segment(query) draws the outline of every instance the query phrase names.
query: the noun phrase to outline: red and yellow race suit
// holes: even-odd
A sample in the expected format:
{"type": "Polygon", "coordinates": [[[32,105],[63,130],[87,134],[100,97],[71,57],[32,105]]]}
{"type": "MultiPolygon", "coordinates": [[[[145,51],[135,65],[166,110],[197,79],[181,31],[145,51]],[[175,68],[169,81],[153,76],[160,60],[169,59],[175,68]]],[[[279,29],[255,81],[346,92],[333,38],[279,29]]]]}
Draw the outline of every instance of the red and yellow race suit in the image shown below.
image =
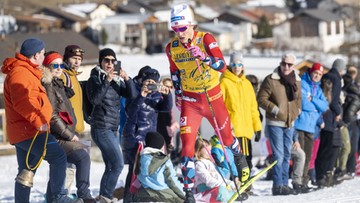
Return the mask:
{"type": "Polygon", "coordinates": [[[205,61],[201,61],[193,57],[187,49],[189,45],[181,43],[178,37],[174,37],[166,47],[166,51],[170,65],[170,69],[171,75],[175,89],[177,107],[181,110],[180,121],[180,131],[182,143],[182,170],[184,178],[184,182],[185,188],[191,188],[193,184],[193,179],[194,171],[192,171],[193,165],[194,149],[197,133],[203,117],[207,118],[215,130],[218,127],[224,143],[227,146],[232,146],[235,140],[233,137],[229,115],[224,103],[221,90],[219,84],[219,72],[224,72],[226,69],[225,61],[216,41],[212,35],[208,33],[200,32],[195,31],[194,37],[191,42],[191,46],[198,46],[206,55],[205,61]],[[218,125],[215,126],[214,117],[218,125]],[[201,73],[199,70],[198,65],[201,67],[201,73]]]}

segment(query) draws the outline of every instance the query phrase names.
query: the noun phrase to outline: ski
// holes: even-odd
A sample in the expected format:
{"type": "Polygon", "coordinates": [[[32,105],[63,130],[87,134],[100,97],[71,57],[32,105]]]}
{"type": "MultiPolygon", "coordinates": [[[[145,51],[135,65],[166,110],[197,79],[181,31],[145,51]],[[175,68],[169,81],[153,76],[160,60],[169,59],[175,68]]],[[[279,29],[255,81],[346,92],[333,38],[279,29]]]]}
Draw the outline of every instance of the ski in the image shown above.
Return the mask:
{"type": "Polygon", "coordinates": [[[247,182],[243,185],[239,191],[239,193],[235,192],[233,196],[232,196],[228,202],[228,203],[232,203],[233,202],[238,198],[239,194],[242,194],[250,185],[261,177],[277,163],[277,160],[276,160],[264,169],[259,172],[254,176],[247,182]]]}

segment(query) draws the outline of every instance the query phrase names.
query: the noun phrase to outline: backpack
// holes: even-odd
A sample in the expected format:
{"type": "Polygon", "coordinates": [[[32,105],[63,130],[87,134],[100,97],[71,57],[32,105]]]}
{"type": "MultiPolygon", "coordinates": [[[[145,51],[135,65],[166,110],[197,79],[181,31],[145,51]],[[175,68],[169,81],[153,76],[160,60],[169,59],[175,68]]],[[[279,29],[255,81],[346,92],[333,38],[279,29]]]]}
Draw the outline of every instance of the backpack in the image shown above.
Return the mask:
{"type": "Polygon", "coordinates": [[[94,109],[93,105],[89,100],[87,94],[87,81],[79,81],[80,84],[82,89],[83,107],[83,114],[85,122],[91,125],[92,121],[92,117],[93,107],[94,109]]]}

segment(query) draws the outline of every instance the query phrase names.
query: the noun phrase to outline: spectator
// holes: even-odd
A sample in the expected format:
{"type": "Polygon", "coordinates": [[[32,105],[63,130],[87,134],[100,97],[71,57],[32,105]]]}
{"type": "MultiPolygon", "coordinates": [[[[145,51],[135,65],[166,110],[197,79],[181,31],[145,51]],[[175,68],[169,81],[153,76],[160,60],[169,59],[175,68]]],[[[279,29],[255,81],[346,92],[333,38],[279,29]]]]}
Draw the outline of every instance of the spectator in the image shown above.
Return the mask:
{"type": "MultiPolygon", "coordinates": [[[[251,141],[255,133],[259,138],[260,136],[262,128],[262,124],[260,120],[260,116],[256,99],[255,91],[253,91],[253,87],[250,81],[246,77],[244,73],[245,71],[242,54],[238,52],[233,52],[230,56],[230,66],[228,66],[228,70],[224,72],[221,78],[220,84],[223,94],[225,105],[229,113],[231,122],[233,125],[235,135],[239,141],[243,153],[246,157],[246,160],[249,167],[247,173],[247,177],[240,177],[243,184],[248,179],[252,165],[252,146],[251,141]]],[[[243,173],[238,175],[244,175],[243,173]]]]}
{"type": "Polygon", "coordinates": [[[108,202],[115,201],[112,196],[119,176],[124,166],[124,162],[121,148],[119,144],[118,133],[118,129],[120,121],[120,116],[119,112],[120,108],[120,96],[123,96],[129,99],[134,98],[136,94],[134,83],[122,68],[118,74],[114,69],[114,66],[117,61],[115,53],[112,49],[106,48],[99,51],[99,65],[92,69],[87,85],[87,93],[89,100],[93,105],[94,107],[92,115],[91,132],[92,139],[100,149],[105,165],[105,170],[101,180],[99,196],[100,202],[108,202]],[[124,81],[119,78],[120,76],[124,81]]]}
{"type": "MultiPolygon", "coordinates": [[[[67,161],[75,165],[76,167],[76,177],[77,197],[81,198],[86,203],[96,203],[96,200],[91,196],[89,188],[90,183],[89,179],[90,175],[90,157],[88,153],[85,149],[86,146],[79,142],[78,134],[75,131],[76,122],[77,122],[74,111],[69,100],[66,95],[63,82],[60,78],[63,72],[64,65],[61,54],[55,52],[48,52],[44,60],[43,64],[45,67],[41,81],[46,90],[49,99],[53,108],[52,117],[50,123],[50,131],[56,138],[61,147],[63,148],[67,156],[67,161]]],[[[46,194],[50,194],[49,190],[46,194]]]]}
{"type": "Polygon", "coordinates": [[[234,157],[231,151],[228,147],[225,147],[226,153],[227,157],[228,155],[229,162],[227,162],[224,152],[219,139],[217,135],[213,135],[210,140],[211,146],[211,154],[213,157],[216,164],[219,169],[219,171],[224,178],[229,179],[235,178],[236,181],[239,181],[238,174],[235,163],[234,162],[234,157]]]}
{"type": "Polygon", "coordinates": [[[231,186],[231,181],[224,179],[221,175],[216,168],[215,163],[211,162],[210,154],[211,148],[210,144],[207,140],[199,138],[201,139],[197,139],[195,146],[195,156],[197,161],[195,163],[195,186],[197,193],[195,196],[197,201],[202,202],[227,202],[231,198],[234,193],[233,188],[227,186],[231,186]]]}
{"type": "Polygon", "coordinates": [[[258,105],[266,111],[266,133],[269,138],[274,160],[277,160],[277,164],[272,168],[273,176],[273,182],[272,195],[285,195],[294,194],[294,191],[288,185],[289,163],[291,155],[292,139],[294,128],[294,123],[301,111],[301,79],[294,70],[294,64],[296,60],[295,56],[291,54],[287,54],[282,57],[280,65],[275,69],[273,73],[267,76],[262,83],[258,95],[258,105]]]}
{"type": "MultiPolygon", "coordinates": [[[[122,135],[123,129],[127,119],[125,105],[126,107],[126,99],[123,97],[121,97],[120,100],[120,119],[119,136],[119,141],[121,146],[122,144],[122,135]]],[[[145,70],[148,70],[152,68],[150,66],[146,66],[142,68],[139,71],[138,75],[133,78],[133,82],[134,82],[136,88],[139,89],[140,89],[141,80],[145,70]]]]}
{"type": "Polygon", "coordinates": [[[166,48],[166,53],[169,61],[171,76],[175,90],[175,101],[176,105],[180,111],[180,129],[182,144],[182,170],[184,185],[184,189],[186,192],[186,202],[195,202],[192,190],[194,183],[194,148],[197,134],[202,118],[206,117],[222,139],[225,145],[230,147],[233,152],[238,171],[242,171],[243,168],[247,168],[246,160],[240,154],[240,148],[238,140],[234,138],[231,127],[230,119],[223,100],[219,82],[218,72],[226,72],[226,66],[225,61],[217,42],[211,34],[194,30],[196,26],[191,8],[186,4],[181,4],[173,7],[171,11],[171,26],[175,34],[166,48]]]}
{"type": "Polygon", "coordinates": [[[310,160],[311,160],[313,144],[314,142],[314,134],[316,127],[316,122],[319,118],[323,112],[325,112],[328,108],[328,103],[326,98],[320,86],[323,73],[324,69],[320,63],[314,63],[310,69],[302,75],[301,80],[302,108],[301,115],[300,113],[299,117],[295,122],[295,128],[299,134],[299,141],[301,149],[304,150],[306,156],[303,174],[302,180],[300,185],[296,185],[296,188],[300,188],[301,192],[307,192],[311,189],[307,186],[310,179],[308,173],[310,160]]]}
{"type": "Polygon", "coordinates": [[[48,134],[50,121],[52,113],[52,107],[42,86],[40,81],[42,74],[40,67],[43,63],[45,52],[45,43],[39,39],[33,38],[29,38],[24,41],[21,46],[20,52],[15,54],[15,58],[7,58],[3,63],[2,71],[6,76],[4,83],[4,97],[7,127],[7,136],[10,144],[15,145],[16,153],[18,164],[18,173],[15,184],[15,203],[25,203],[29,202],[30,194],[30,189],[32,186],[32,180],[29,180],[30,185],[24,185],[21,180],[21,176],[25,174],[30,174],[35,175],[36,171],[36,163],[41,161],[44,158],[49,164],[50,172],[48,186],[52,193],[48,194],[53,203],[78,202],[82,202],[81,199],[71,199],[67,197],[66,192],[63,187],[65,179],[66,161],[66,156],[63,150],[57,143],[55,138],[52,134],[48,134]],[[44,142],[46,145],[46,154],[43,156],[44,148],[44,142]],[[30,151],[28,159],[27,156],[28,150],[30,151]]]}
{"type": "Polygon", "coordinates": [[[339,153],[343,155],[339,157],[339,161],[338,159],[339,167],[338,180],[347,180],[353,178],[353,174],[355,174],[356,158],[355,154],[357,150],[357,145],[359,138],[358,139],[359,129],[357,123],[357,115],[360,109],[360,91],[358,86],[355,81],[357,70],[354,66],[350,66],[347,71],[347,72],[343,77],[344,84],[343,89],[346,97],[343,106],[343,121],[347,124],[348,128],[344,128],[344,134],[348,133],[348,136],[344,135],[343,140],[343,145],[341,151],[346,151],[343,153],[339,153]]]}
{"type": "Polygon", "coordinates": [[[333,170],[335,166],[335,162],[338,156],[339,152],[339,148],[341,145],[341,138],[339,130],[339,123],[341,120],[341,115],[342,111],[340,102],[341,82],[341,76],[345,74],[345,62],[341,59],[336,59],[333,63],[331,68],[328,73],[324,75],[322,80],[328,80],[332,82],[331,101],[329,104],[329,108],[323,115],[323,119],[325,124],[324,128],[320,132],[320,144],[315,165],[317,184],[320,189],[325,186],[329,186],[333,184],[333,170]]]}
{"type": "Polygon", "coordinates": [[[291,159],[293,160],[292,175],[292,183],[295,194],[304,193],[308,193],[309,191],[308,189],[303,187],[302,182],[303,173],[305,164],[305,153],[302,149],[300,145],[298,137],[299,137],[299,134],[297,130],[294,130],[293,138],[293,142],[291,152],[291,159]]]}
{"type": "Polygon", "coordinates": [[[131,196],[129,190],[135,158],[139,142],[144,142],[148,132],[156,132],[158,111],[170,112],[172,108],[172,97],[168,88],[164,86],[157,90],[157,85],[159,82],[160,76],[158,71],[154,69],[149,69],[144,72],[142,79],[141,89],[137,89],[138,93],[137,97],[133,99],[127,99],[126,110],[127,118],[123,132],[123,147],[125,163],[129,165],[129,171],[126,179],[124,203],[125,202],[131,201],[131,196]]]}
{"type": "Polygon", "coordinates": [[[166,156],[162,150],[164,146],[164,139],[162,135],[156,132],[149,132],[146,134],[145,141],[146,147],[141,151],[140,156],[139,163],[135,171],[137,171],[137,177],[141,184],[141,186],[138,191],[135,195],[134,200],[137,202],[183,202],[185,198],[182,188],[181,184],[178,180],[172,163],[168,156],[166,156]]]}
{"type": "MultiPolygon", "coordinates": [[[[174,140],[175,134],[178,130],[179,128],[179,124],[173,117],[173,110],[165,112],[160,111],[158,114],[157,131],[158,132],[164,136],[166,147],[167,154],[171,154],[171,153],[174,149],[174,140]]],[[[171,78],[165,78],[161,81],[161,85],[168,87],[170,91],[170,94],[172,94],[173,86],[171,78]]]]}
{"type": "Polygon", "coordinates": [[[83,60],[84,55],[85,51],[77,45],[68,45],[65,49],[63,59],[65,64],[65,68],[62,75],[61,74],[61,78],[64,82],[65,88],[68,98],[69,98],[75,113],[75,115],[77,122],[75,127],[75,131],[79,134],[84,131],[84,122],[83,111],[82,104],[83,106],[82,95],[82,90],[79,82],[77,76],[82,73],[78,71],[80,67],[83,60]]]}

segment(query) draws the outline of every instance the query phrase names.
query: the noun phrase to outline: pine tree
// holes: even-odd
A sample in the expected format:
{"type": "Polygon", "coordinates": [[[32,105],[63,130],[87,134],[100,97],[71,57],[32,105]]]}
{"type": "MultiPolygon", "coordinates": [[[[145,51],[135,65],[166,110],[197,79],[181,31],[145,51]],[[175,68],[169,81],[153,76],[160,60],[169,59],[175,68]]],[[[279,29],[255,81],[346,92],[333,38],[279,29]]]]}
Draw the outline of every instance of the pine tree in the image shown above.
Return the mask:
{"type": "Polygon", "coordinates": [[[272,37],[272,29],[266,16],[262,15],[259,21],[258,28],[258,32],[256,36],[256,38],[267,38],[272,37]]]}

